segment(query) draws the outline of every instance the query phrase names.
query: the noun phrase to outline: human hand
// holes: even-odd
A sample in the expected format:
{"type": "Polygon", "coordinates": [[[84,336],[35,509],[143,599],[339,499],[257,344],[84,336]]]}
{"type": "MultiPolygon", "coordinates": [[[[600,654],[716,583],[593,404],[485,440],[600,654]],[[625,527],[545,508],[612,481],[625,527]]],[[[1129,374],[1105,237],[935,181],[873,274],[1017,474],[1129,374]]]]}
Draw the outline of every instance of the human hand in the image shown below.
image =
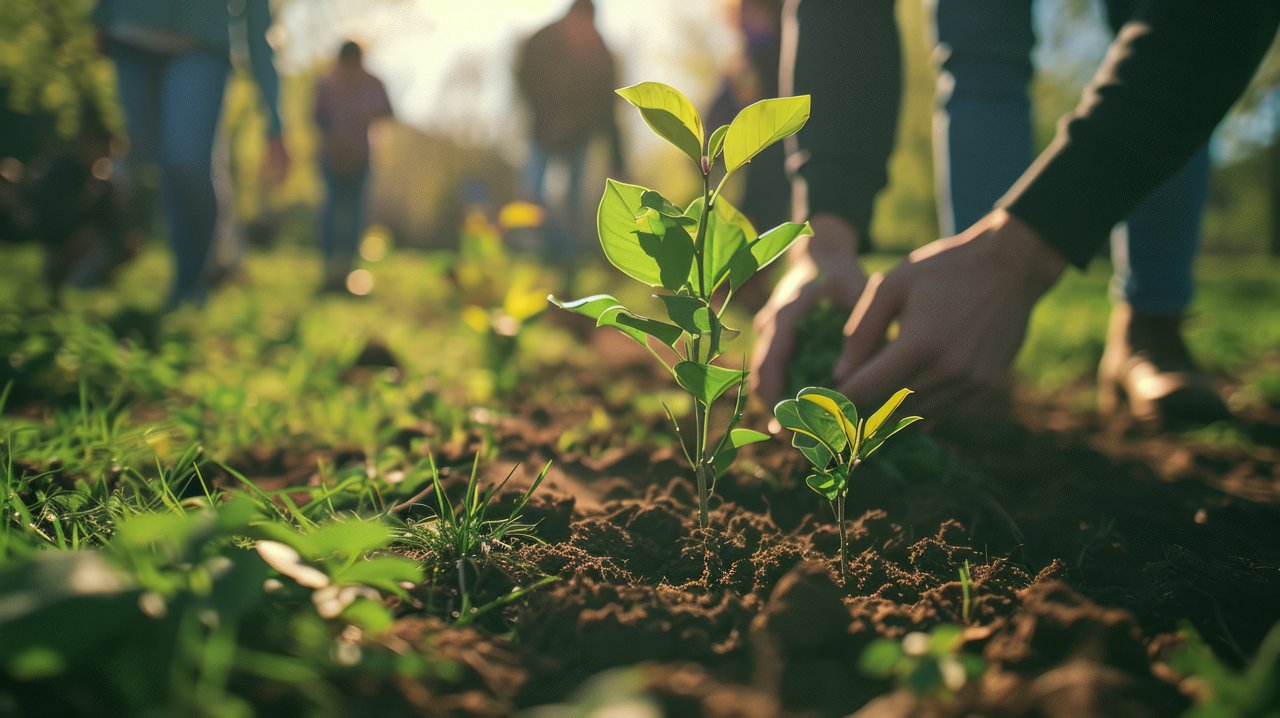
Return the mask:
{"type": "Polygon", "coordinates": [[[809,220],[815,236],[799,238],[788,252],[788,268],[754,321],[757,339],[753,352],[750,378],[752,393],[770,407],[782,398],[786,390],[786,370],[796,343],[796,328],[801,319],[820,302],[829,301],[848,310],[853,306],[866,283],[866,277],[857,262],[857,234],[850,224],[833,215],[823,214],[809,220]]]}
{"type": "Polygon", "coordinates": [[[966,401],[1007,391],[1009,369],[1025,337],[1028,320],[1035,303],[1058,280],[1066,265],[1065,259],[1024,222],[999,209],[959,236],[938,240],[912,253],[907,260],[886,274],[872,276],[845,328],[846,344],[835,371],[839,390],[860,405],[872,405],[899,387],[908,386],[917,391],[923,410],[935,416],[961,409],[966,401]],[[900,327],[896,339],[883,346],[887,330],[896,318],[900,327]]]}
{"type": "Polygon", "coordinates": [[[287,177],[291,162],[289,154],[281,136],[274,136],[267,139],[266,154],[263,161],[262,174],[267,183],[274,187],[280,186],[287,177]]]}

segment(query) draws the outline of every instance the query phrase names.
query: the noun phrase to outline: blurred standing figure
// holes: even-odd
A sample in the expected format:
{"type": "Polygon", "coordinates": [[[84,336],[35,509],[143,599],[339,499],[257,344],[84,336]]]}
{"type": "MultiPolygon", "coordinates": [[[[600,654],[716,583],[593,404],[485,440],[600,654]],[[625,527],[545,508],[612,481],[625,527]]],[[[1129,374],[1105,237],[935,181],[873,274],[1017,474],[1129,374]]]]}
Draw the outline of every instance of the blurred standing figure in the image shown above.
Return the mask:
{"type": "Polygon", "coordinates": [[[233,0],[227,3],[210,0],[101,0],[94,12],[109,56],[115,61],[120,94],[131,142],[130,165],[133,170],[154,161],[160,168],[162,214],[174,255],[175,272],[167,306],[170,310],[184,303],[202,305],[208,293],[207,267],[217,216],[217,203],[212,177],[212,151],[230,65],[232,32],[243,29],[248,43],[250,63],[267,113],[267,152],[264,173],[269,182],[280,183],[288,169],[288,156],[283,145],[277,99],[279,83],[266,33],[271,23],[269,0],[233,0]]]}
{"type": "MultiPolygon", "coordinates": [[[[743,46],[741,58],[722,77],[721,86],[711,108],[706,115],[706,123],[711,128],[730,123],[740,110],[757,101],[779,96],[779,69],[781,53],[781,25],[783,0],[742,0],[737,13],[737,28],[741,35],[743,46]]],[[[783,144],[775,144],[758,154],[747,167],[745,185],[739,207],[757,226],[774,226],[790,219],[790,183],[785,174],[785,150],[783,144]]]]}
{"type": "Polygon", "coordinates": [[[319,80],[316,90],[314,119],[322,135],[321,165],[328,193],[322,216],[322,246],[326,265],[323,291],[343,292],[366,224],[366,196],[370,173],[369,127],[376,120],[392,117],[392,109],[383,83],[364,68],[362,49],[355,41],[347,41],[340,48],[337,62],[331,71],[319,80]]]}
{"type": "MultiPolygon", "coordinates": [[[[575,238],[582,211],[582,182],[588,150],[592,139],[602,134],[609,140],[613,174],[622,174],[625,165],[614,109],[617,76],[613,58],[595,25],[593,0],[574,0],[567,13],[560,19],[536,32],[520,50],[516,70],[518,90],[531,112],[533,124],[525,181],[532,200],[546,207],[545,178],[551,160],[562,162],[568,173],[566,212],[570,232],[575,238]]],[[[569,239],[553,229],[552,236],[558,252],[568,254],[571,250],[569,239]]]]}

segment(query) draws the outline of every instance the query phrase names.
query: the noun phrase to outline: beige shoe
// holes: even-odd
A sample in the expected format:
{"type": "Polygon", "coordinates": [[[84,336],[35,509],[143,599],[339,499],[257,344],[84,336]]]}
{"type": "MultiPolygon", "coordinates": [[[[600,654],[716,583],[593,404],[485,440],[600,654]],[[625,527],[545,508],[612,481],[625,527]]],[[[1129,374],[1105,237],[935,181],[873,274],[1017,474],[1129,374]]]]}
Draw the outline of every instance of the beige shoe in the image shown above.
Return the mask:
{"type": "Polygon", "coordinates": [[[1213,381],[1198,367],[1184,343],[1181,328],[1183,316],[1153,315],[1134,312],[1128,304],[1117,304],[1113,310],[1104,354],[1099,367],[1099,410],[1105,414],[1116,413],[1126,404],[1130,414],[1141,422],[1163,428],[1194,426],[1232,419],[1231,414],[1213,381]]]}

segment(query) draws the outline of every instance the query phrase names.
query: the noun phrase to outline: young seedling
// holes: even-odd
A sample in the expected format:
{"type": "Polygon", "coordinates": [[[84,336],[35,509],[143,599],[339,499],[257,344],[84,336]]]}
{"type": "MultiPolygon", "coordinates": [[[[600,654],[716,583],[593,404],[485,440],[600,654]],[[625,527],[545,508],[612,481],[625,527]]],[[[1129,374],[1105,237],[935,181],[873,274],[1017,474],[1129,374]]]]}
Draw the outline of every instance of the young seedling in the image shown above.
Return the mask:
{"type": "Polygon", "coordinates": [[[795,399],[784,400],[775,406],[774,413],[781,426],[794,433],[793,444],[813,464],[815,471],[806,478],[807,485],[831,504],[839,528],[841,577],[845,577],[848,563],[845,506],[852,472],[882,446],[887,439],[922,418],[918,416],[906,417],[891,425],[889,419],[911,391],[904,388],[896,393],[868,419],[860,419],[853,403],[839,392],[819,387],[809,387],[799,391],[795,399]]]}
{"type": "Polygon", "coordinates": [[[883,638],[873,641],[864,651],[860,659],[860,667],[864,674],[881,679],[894,678],[898,684],[919,698],[949,701],[962,689],[984,674],[987,666],[981,657],[963,651],[965,639],[964,630],[957,626],[944,624],[936,627],[928,633],[914,632],[907,634],[900,642],[883,638]]]}
{"type": "MultiPolygon", "coordinates": [[[[541,542],[535,533],[536,524],[523,521],[522,511],[546,477],[552,464],[548,462],[506,515],[493,519],[490,514],[496,496],[508,483],[518,467],[514,467],[499,484],[482,487],[479,478],[480,455],[475,457],[467,486],[461,501],[455,504],[447,495],[433,457],[428,454],[432,483],[436,498],[436,515],[422,521],[410,523],[400,540],[404,545],[428,550],[443,563],[452,561],[457,571],[461,605],[458,617],[460,623],[469,622],[479,615],[480,610],[473,606],[466,568],[471,563],[477,574],[493,551],[509,548],[513,540],[541,542]]],[[[533,587],[528,587],[509,597],[507,601],[517,599],[533,587]]]]}
{"type": "Polygon", "coordinates": [[[958,572],[961,585],[963,599],[962,604],[962,616],[965,626],[970,623],[972,603],[971,598],[972,580],[971,567],[967,558],[958,572]]]}
{"type": "Polygon", "coordinates": [[[667,320],[655,319],[640,315],[609,294],[565,302],[549,296],[556,306],[593,318],[598,326],[610,326],[645,347],[693,399],[694,417],[693,437],[685,437],[676,423],[676,430],[684,453],[694,470],[697,485],[699,526],[709,526],[709,504],[716,479],[727,471],[741,446],[769,438],[760,432],[737,428],[746,404],[746,370],[716,365],[726,346],[739,332],[723,324],[723,315],[734,294],[751,276],[781,256],[798,236],[813,234],[807,223],[786,223],[759,235],[745,216],[720,195],[729,178],[765,148],[800,130],[810,116],[809,96],[762,100],[743,109],[732,122],[705,136],[701,117],[686,96],[662,83],[648,82],[618,90],[618,94],[636,107],[649,127],[690,159],[701,179],[701,194],[684,208],[651,189],[608,179],[598,212],[598,235],[606,258],[623,273],[658,291],[667,320]],[[726,427],[717,439],[711,432],[713,404],[733,388],[736,398],[726,427]],[[723,174],[713,190],[712,177],[717,161],[722,162],[723,174]]]}

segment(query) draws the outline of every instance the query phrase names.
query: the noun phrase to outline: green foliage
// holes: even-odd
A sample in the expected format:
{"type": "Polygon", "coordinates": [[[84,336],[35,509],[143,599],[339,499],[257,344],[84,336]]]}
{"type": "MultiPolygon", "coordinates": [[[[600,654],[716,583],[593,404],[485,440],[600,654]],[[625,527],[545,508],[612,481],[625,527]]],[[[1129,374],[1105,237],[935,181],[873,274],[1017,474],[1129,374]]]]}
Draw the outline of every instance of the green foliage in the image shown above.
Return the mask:
{"type": "Polygon", "coordinates": [[[738,331],[724,325],[723,316],[736,290],[759,270],[777,259],[798,236],[812,234],[807,224],[787,223],[760,236],[744,215],[720,195],[730,175],[759,152],[799,130],[809,117],[809,96],[764,100],[744,109],[729,126],[718,128],[706,142],[702,120],[690,101],[677,90],[661,83],[647,82],[619,90],[618,94],[637,107],[649,127],[692,159],[702,178],[702,194],[685,209],[653,190],[608,179],[598,213],[599,238],[606,259],[627,276],[665,293],[658,294],[668,321],[645,317],[608,294],[567,302],[548,297],[558,307],[596,319],[597,326],[611,326],[646,348],[694,400],[694,431],[690,442],[670,412],[685,455],[693,467],[698,488],[700,526],[708,526],[709,503],[715,480],[727,470],[740,446],[767,438],[757,432],[734,433],[745,406],[747,372],[714,365],[738,331]],[[736,387],[736,398],[724,431],[717,440],[710,436],[711,412],[717,400],[736,387]],[[711,174],[723,149],[723,176],[713,192],[711,174]],[[720,299],[715,293],[728,279],[729,291],[720,299]]]}
{"type": "Polygon", "coordinates": [[[840,534],[840,568],[843,577],[847,564],[847,542],[845,522],[845,504],[853,471],[883,445],[887,439],[921,418],[917,416],[906,417],[891,425],[889,420],[905,398],[912,393],[909,389],[901,389],[867,419],[860,419],[854,404],[838,392],[820,387],[807,387],[798,392],[795,399],[784,400],[775,406],[774,415],[782,427],[793,432],[793,444],[813,465],[814,471],[805,479],[808,486],[832,504],[840,534]]]}
{"type": "Polygon", "coordinates": [[[94,31],[89,16],[95,4],[94,0],[7,0],[0,4],[0,87],[7,88],[10,107],[20,112],[46,112],[54,117],[57,131],[65,137],[77,132],[84,109],[92,106],[110,125],[119,126],[110,66],[96,55],[94,31]]]}
{"type": "Polygon", "coordinates": [[[962,591],[962,617],[963,621],[966,625],[970,624],[972,604],[971,598],[972,584],[972,577],[970,565],[967,558],[962,567],[958,569],[958,573],[962,591]]]}
{"type": "Polygon", "coordinates": [[[803,387],[830,385],[833,381],[833,370],[844,344],[843,328],[850,312],[829,301],[823,301],[812,308],[797,324],[793,357],[787,367],[787,384],[791,391],[797,391],[803,387]]]}
{"type": "Polygon", "coordinates": [[[1169,661],[1170,666],[1186,676],[1195,704],[1184,716],[1188,718],[1210,718],[1220,716],[1231,716],[1235,718],[1273,718],[1280,715],[1280,622],[1272,627],[1264,638],[1254,657],[1243,670],[1236,670],[1217,659],[1195,629],[1185,621],[1180,631],[1185,645],[1173,654],[1169,661]]]}
{"type": "Polygon", "coordinates": [[[180,501],[166,510],[137,513],[119,520],[103,550],[44,551],[0,566],[0,641],[5,647],[0,672],[13,690],[7,698],[28,710],[137,714],[153,712],[198,715],[247,714],[269,684],[277,702],[308,713],[343,705],[345,676],[358,666],[367,680],[440,673],[427,656],[390,654],[376,641],[394,619],[382,595],[407,596],[403,585],[420,583],[424,575],[416,562],[383,553],[393,543],[392,527],[378,520],[337,517],[295,528],[275,519],[251,493],[233,491],[180,501]],[[64,690],[49,690],[55,680],[64,690]]]}
{"type": "MultiPolygon", "coordinates": [[[[458,612],[458,623],[467,623],[496,604],[474,608],[467,570],[468,564],[478,571],[494,553],[511,547],[511,542],[520,540],[542,542],[535,534],[536,525],[523,521],[521,513],[548,474],[551,464],[547,463],[529,486],[501,518],[491,518],[495,497],[508,483],[518,467],[514,467],[499,484],[482,487],[479,480],[480,455],[476,454],[470,476],[461,500],[455,504],[448,496],[432,458],[432,487],[436,501],[436,516],[409,524],[399,537],[401,546],[424,549],[429,553],[437,572],[449,566],[457,570],[461,606],[458,612]]],[[[519,597],[536,586],[516,590],[500,602],[504,604],[519,597]]]]}
{"type": "Polygon", "coordinates": [[[981,657],[963,652],[964,636],[961,627],[943,624],[936,627],[928,633],[918,632],[908,633],[901,642],[881,638],[872,642],[864,651],[858,664],[865,675],[880,679],[894,679],[900,687],[908,690],[917,697],[950,700],[954,694],[983,674],[986,667],[981,657]]]}

